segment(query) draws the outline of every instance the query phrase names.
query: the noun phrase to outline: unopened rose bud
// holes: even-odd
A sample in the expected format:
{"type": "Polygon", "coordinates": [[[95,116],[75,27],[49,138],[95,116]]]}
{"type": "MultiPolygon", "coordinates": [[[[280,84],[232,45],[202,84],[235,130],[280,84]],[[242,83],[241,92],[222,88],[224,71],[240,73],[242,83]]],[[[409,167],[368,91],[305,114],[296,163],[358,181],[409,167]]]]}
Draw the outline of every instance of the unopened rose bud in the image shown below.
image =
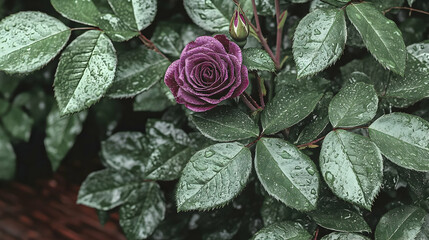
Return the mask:
{"type": "Polygon", "coordinates": [[[249,34],[249,26],[246,20],[244,13],[240,7],[240,6],[237,7],[239,8],[235,10],[232,18],[230,24],[229,32],[232,39],[238,42],[244,42],[246,41],[249,34]]]}

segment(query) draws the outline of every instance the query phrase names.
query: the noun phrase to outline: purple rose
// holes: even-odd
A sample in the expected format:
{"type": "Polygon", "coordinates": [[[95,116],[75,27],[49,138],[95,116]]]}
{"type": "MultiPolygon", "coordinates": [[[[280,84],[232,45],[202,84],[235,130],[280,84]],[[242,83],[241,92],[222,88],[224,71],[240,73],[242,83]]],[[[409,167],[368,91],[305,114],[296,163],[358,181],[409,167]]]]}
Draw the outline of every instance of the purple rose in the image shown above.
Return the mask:
{"type": "Polygon", "coordinates": [[[225,35],[217,35],[213,37],[207,36],[198,37],[194,42],[190,42],[184,49],[181,54],[180,59],[173,62],[166,71],[165,80],[165,84],[169,87],[177,102],[196,112],[201,112],[209,110],[213,108],[222,101],[227,99],[236,97],[243,93],[249,84],[247,68],[242,63],[242,57],[241,50],[237,44],[228,40],[225,35]]]}

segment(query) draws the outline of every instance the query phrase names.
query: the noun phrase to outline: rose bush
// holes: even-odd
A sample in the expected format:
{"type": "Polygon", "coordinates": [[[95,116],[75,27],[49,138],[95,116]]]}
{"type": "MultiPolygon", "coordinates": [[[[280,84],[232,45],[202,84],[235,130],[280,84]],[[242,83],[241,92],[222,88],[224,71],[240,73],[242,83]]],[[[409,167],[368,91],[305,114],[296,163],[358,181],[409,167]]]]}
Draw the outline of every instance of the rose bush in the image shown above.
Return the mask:
{"type": "Polygon", "coordinates": [[[224,100],[236,97],[243,93],[249,84],[247,68],[242,63],[242,57],[241,50],[238,45],[231,41],[229,41],[225,35],[217,35],[213,37],[207,36],[198,37],[195,41],[188,44],[182,52],[179,60],[177,60],[170,65],[165,75],[165,83],[170,89],[178,104],[183,104],[191,110],[198,112],[208,111],[224,100]]]}

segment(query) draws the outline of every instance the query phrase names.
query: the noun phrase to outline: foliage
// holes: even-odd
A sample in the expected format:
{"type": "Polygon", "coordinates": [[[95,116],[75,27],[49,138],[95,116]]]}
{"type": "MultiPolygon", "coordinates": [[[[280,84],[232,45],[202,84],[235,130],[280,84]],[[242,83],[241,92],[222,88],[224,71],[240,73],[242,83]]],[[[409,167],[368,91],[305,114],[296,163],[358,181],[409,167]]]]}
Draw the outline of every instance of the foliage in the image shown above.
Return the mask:
{"type": "Polygon", "coordinates": [[[119,212],[119,223],[128,239],[418,239],[429,239],[429,24],[429,4],[424,0],[392,1],[368,0],[204,0],[163,1],[147,0],[85,0],[44,2],[37,10],[24,8],[23,0],[16,1],[16,8],[11,8],[0,0],[0,94],[0,180],[12,180],[21,161],[21,146],[37,141],[43,142],[51,172],[61,168],[62,161],[81,144],[79,136],[98,128],[98,135],[91,139],[100,144],[98,165],[103,168],[89,174],[80,187],[77,203],[97,209],[102,224],[112,211],[119,212]],[[163,80],[167,67],[178,59],[185,46],[200,36],[227,34],[236,6],[239,2],[250,26],[250,34],[241,52],[244,68],[248,68],[249,86],[239,98],[227,99],[209,111],[195,113],[178,104],[163,80]],[[143,116],[136,126],[127,126],[127,120],[143,116]]]}

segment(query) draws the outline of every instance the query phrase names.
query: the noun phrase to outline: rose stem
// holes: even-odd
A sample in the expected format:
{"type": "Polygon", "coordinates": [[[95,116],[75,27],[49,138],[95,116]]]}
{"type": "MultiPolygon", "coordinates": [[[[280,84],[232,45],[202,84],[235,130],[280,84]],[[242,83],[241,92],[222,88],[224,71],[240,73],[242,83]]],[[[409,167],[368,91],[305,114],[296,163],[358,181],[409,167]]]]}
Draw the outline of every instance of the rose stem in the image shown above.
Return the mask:
{"type": "Polygon", "coordinates": [[[257,86],[258,84],[258,90],[259,98],[262,109],[266,108],[265,107],[264,96],[262,90],[262,84],[264,84],[262,80],[258,74],[257,71],[253,71],[254,74],[257,79],[258,83],[257,86]]]}
{"type": "Polygon", "coordinates": [[[243,93],[247,99],[250,99],[251,103],[258,109],[262,109],[252,97],[245,92],[243,93]]]}
{"type": "Polygon", "coordinates": [[[277,71],[278,70],[280,70],[280,63],[281,47],[282,37],[283,27],[279,27],[280,23],[280,7],[279,0],[275,0],[276,19],[277,25],[277,29],[276,48],[276,52],[275,56],[276,58],[275,63],[277,71]]]}
{"type": "Polygon", "coordinates": [[[82,27],[80,28],[71,28],[70,30],[74,31],[79,30],[95,30],[102,31],[102,30],[96,27],[82,27]]]}
{"type": "Polygon", "coordinates": [[[166,59],[168,60],[168,59],[156,46],[156,45],[147,38],[140,32],[139,34],[139,38],[143,43],[146,46],[150,49],[154,50],[156,52],[162,56],[166,59]]]}
{"type": "Polygon", "coordinates": [[[274,55],[272,51],[268,45],[266,39],[263,37],[261,28],[258,15],[257,12],[256,3],[255,5],[255,0],[252,0],[252,4],[253,8],[255,23],[256,21],[256,27],[253,25],[247,20],[249,23],[249,24],[254,30],[257,34],[260,41],[262,45],[269,55],[275,64],[277,70],[279,70],[280,69],[279,62],[276,61],[276,57],[274,55]]]}
{"type": "Polygon", "coordinates": [[[249,101],[244,95],[245,94],[241,94],[240,97],[240,98],[252,112],[256,111],[257,110],[249,101]]]}
{"type": "Polygon", "coordinates": [[[410,12],[414,12],[412,11],[424,14],[429,15],[429,12],[424,11],[412,8],[406,7],[392,7],[388,9],[384,11],[383,10],[383,14],[387,14],[385,13],[389,12],[394,9],[405,10],[409,10],[410,12]]]}
{"type": "MultiPolygon", "coordinates": [[[[306,143],[301,145],[297,145],[298,148],[307,147],[311,145],[313,145],[318,142],[322,140],[326,137],[326,135],[322,137],[308,143],[306,143]]],[[[358,127],[342,128],[336,128],[332,129],[332,131],[339,130],[339,129],[343,130],[347,130],[362,129],[366,129],[369,127],[365,126],[356,126],[358,127]]]]}

